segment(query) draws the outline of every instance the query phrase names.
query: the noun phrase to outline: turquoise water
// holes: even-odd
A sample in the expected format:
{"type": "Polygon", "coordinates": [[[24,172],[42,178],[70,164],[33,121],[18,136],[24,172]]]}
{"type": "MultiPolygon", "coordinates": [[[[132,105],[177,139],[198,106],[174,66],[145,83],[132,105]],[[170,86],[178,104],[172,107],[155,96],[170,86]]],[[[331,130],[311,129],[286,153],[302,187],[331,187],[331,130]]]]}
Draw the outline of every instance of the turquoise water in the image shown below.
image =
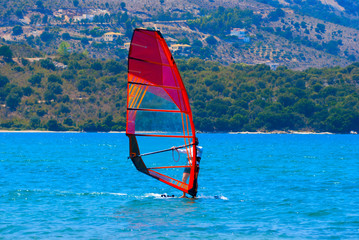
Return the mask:
{"type": "Polygon", "coordinates": [[[359,239],[359,135],[267,135],[199,134],[200,143],[204,148],[199,179],[199,199],[161,198],[160,194],[173,194],[180,197],[180,192],[137,171],[128,158],[128,139],[123,133],[0,133],[0,239],[114,239],[131,238],[150,239],[154,238],[171,239],[304,239],[359,239]]]}

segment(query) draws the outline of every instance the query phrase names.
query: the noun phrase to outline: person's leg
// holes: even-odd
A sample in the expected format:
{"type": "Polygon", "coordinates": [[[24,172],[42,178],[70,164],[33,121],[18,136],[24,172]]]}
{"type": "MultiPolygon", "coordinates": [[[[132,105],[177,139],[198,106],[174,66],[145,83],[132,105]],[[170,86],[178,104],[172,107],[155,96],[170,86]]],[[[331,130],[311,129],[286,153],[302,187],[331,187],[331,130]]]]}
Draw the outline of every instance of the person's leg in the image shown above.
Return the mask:
{"type": "Polygon", "coordinates": [[[188,173],[183,173],[182,183],[183,181],[183,183],[187,183],[187,179],[188,179],[190,174],[188,173]]]}
{"type": "MultiPolygon", "coordinates": [[[[190,174],[185,172],[184,171],[182,181],[183,183],[187,183],[187,179],[189,178],[190,174]]],[[[181,198],[185,198],[186,197],[186,193],[184,191],[183,194],[181,197],[181,198]]]]}

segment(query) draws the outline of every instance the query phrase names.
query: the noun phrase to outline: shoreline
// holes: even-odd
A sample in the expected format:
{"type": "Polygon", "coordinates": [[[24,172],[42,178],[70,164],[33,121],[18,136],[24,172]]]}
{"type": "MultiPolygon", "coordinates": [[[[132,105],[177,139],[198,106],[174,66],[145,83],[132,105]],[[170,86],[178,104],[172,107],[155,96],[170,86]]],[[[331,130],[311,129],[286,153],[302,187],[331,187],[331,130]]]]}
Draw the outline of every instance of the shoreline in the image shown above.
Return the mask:
{"type": "MultiPolygon", "coordinates": [[[[322,132],[301,131],[294,131],[290,130],[288,131],[277,131],[263,132],[265,131],[250,132],[246,131],[242,132],[198,132],[196,133],[204,134],[208,133],[221,134],[290,134],[307,135],[311,134],[312,135],[323,135],[327,134],[329,135],[336,134],[340,134],[342,133],[322,132]]],[[[100,132],[93,132],[73,131],[59,131],[39,130],[1,130],[0,128],[0,133],[119,133],[123,134],[127,133],[124,131],[120,131],[100,132]]],[[[346,134],[355,135],[355,133],[343,133],[346,134]]]]}

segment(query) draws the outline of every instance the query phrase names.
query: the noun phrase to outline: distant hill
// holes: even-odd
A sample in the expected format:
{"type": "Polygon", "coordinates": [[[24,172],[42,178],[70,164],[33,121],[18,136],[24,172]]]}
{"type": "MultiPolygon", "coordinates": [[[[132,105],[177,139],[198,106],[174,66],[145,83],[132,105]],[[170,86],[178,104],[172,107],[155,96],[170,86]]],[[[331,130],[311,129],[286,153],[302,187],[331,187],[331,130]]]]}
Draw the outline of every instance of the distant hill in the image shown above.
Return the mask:
{"type": "Polygon", "coordinates": [[[354,0],[298,0],[294,1],[290,0],[257,0],[275,7],[286,7],[292,9],[298,13],[334,23],[351,27],[358,29],[359,13],[359,2],[354,0]]]}
{"type": "Polygon", "coordinates": [[[186,44],[191,46],[188,51],[174,53],[179,58],[197,57],[226,64],[236,63],[282,65],[294,69],[306,69],[310,67],[318,67],[345,66],[359,59],[359,9],[357,1],[343,0],[218,0],[123,0],[119,1],[107,0],[61,1],[21,0],[17,1],[9,0],[0,5],[0,35],[3,39],[1,44],[8,42],[24,42],[50,56],[56,54],[61,42],[65,41],[70,44],[68,51],[81,53],[86,52],[89,56],[99,59],[124,59],[127,54],[125,43],[130,41],[131,33],[135,27],[144,27],[161,30],[169,44],[186,44]],[[245,29],[248,42],[228,36],[232,28],[240,28],[245,29]],[[122,33],[122,37],[117,37],[112,41],[104,40],[104,34],[109,32],[122,33]]]}

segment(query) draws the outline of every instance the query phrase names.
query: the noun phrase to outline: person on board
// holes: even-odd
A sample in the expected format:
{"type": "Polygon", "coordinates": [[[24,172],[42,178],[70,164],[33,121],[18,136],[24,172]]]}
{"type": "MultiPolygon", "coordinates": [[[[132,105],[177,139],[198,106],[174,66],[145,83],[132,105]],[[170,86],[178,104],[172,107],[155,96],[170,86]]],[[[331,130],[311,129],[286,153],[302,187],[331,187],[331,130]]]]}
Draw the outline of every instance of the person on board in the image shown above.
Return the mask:
{"type": "MultiPolygon", "coordinates": [[[[202,146],[198,146],[198,138],[196,138],[196,144],[192,147],[196,147],[197,153],[196,160],[196,164],[199,165],[203,151],[203,147],[202,146]]],[[[182,180],[183,183],[187,183],[187,181],[190,175],[191,168],[189,167],[185,167],[184,170],[182,180]]],[[[180,153],[182,153],[187,154],[187,150],[185,148],[183,149],[175,149],[180,153]]],[[[180,198],[187,198],[186,194],[184,191],[183,194],[180,198]]],[[[192,164],[192,160],[190,159],[188,159],[188,165],[190,165],[192,164]]],[[[172,147],[173,151],[175,148],[176,147],[172,147]]]]}

